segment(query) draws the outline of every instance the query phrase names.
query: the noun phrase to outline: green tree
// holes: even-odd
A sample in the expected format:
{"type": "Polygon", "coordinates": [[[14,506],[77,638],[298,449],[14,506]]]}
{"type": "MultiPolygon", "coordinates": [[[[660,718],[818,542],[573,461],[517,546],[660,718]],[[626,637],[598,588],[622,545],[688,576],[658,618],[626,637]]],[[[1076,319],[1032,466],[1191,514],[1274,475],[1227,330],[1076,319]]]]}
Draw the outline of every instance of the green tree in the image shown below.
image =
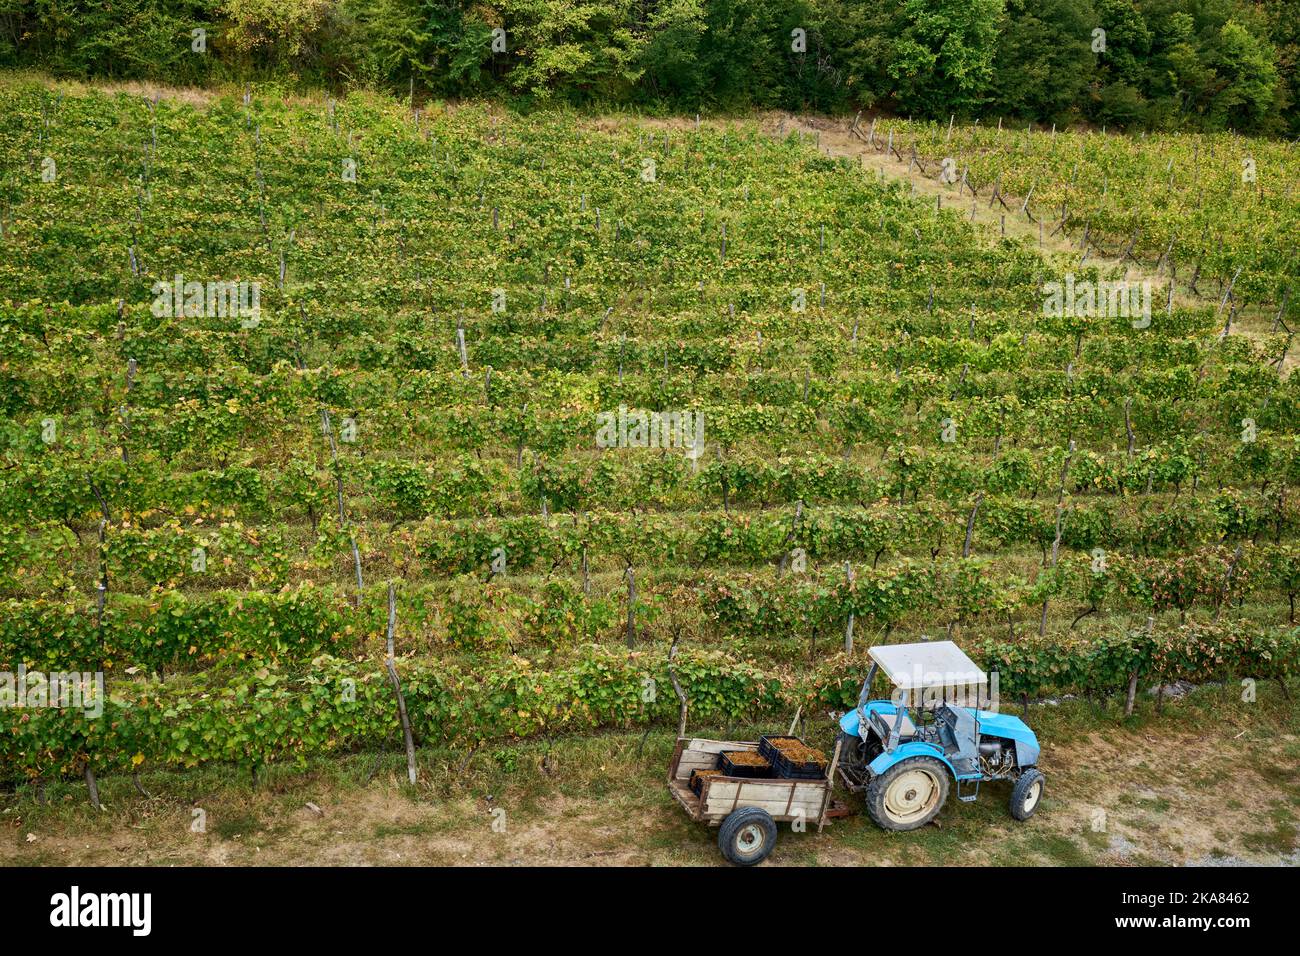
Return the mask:
{"type": "Polygon", "coordinates": [[[664,0],[651,13],[646,24],[650,36],[641,54],[645,86],[651,98],[678,101],[690,107],[701,103],[709,84],[701,54],[708,35],[707,13],[704,0],[664,0]]]}
{"type": "Polygon", "coordinates": [[[999,34],[992,90],[993,105],[1001,113],[1042,121],[1066,119],[1071,111],[1076,111],[1084,98],[1096,66],[1096,58],[1090,48],[1091,32],[1098,22],[1091,0],[1007,0],[1006,15],[999,34]]]}
{"type": "Polygon", "coordinates": [[[1219,32],[1217,46],[1212,63],[1222,83],[1208,111],[1208,118],[1215,127],[1227,126],[1250,131],[1261,125],[1273,106],[1278,83],[1278,74],[1274,65],[1273,52],[1266,42],[1254,36],[1236,21],[1228,21],[1219,32]]]}
{"type": "Polygon", "coordinates": [[[1300,0],[1261,0],[1259,8],[1268,36],[1276,54],[1276,66],[1279,77],[1277,108],[1280,116],[1280,124],[1288,136],[1300,135],[1300,0]]]}
{"type": "Polygon", "coordinates": [[[1097,52],[1099,71],[1107,85],[1121,83],[1140,91],[1147,76],[1145,62],[1152,46],[1152,34],[1144,14],[1132,0],[1097,0],[1095,11],[1100,21],[1095,25],[1104,31],[1105,50],[1097,52]]]}
{"type": "Polygon", "coordinates": [[[785,58],[790,48],[789,30],[781,35],[783,3],[779,0],[707,0],[707,43],[701,52],[711,86],[710,100],[721,106],[737,106],[748,103],[769,107],[785,101],[785,58]]]}
{"type": "Polygon", "coordinates": [[[948,111],[965,112],[973,110],[983,103],[992,81],[998,26],[1004,11],[1003,0],[906,0],[902,8],[902,29],[894,43],[887,71],[896,84],[896,97],[902,110],[936,117],[948,111]]]}
{"type": "Polygon", "coordinates": [[[632,0],[504,0],[493,5],[507,33],[509,71],[505,78],[510,89],[543,100],[558,94],[578,99],[626,99],[641,76],[640,55],[647,39],[631,29],[632,0]]]}
{"type": "Polygon", "coordinates": [[[337,53],[340,61],[352,61],[357,77],[367,82],[399,85],[413,75],[421,86],[443,95],[463,95],[485,91],[490,79],[488,71],[492,25],[483,18],[484,11],[458,0],[346,0],[344,10],[349,24],[346,39],[337,53]]]}

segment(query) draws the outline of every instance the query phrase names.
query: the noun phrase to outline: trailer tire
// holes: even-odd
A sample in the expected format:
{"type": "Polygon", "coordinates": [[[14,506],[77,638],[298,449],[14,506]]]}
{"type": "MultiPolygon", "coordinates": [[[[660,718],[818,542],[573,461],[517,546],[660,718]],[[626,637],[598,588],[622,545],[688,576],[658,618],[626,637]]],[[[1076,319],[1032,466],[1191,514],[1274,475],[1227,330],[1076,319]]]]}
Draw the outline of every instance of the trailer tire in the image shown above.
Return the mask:
{"type": "Polygon", "coordinates": [[[1041,771],[1031,767],[1024,770],[1017,779],[1012,789],[1010,801],[1010,813],[1016,820],[1024,821],[1034,814],[1040,804],[1045,787],[1045,776],[1041,771]]]}
{"type": "Polygon", "coordinates": [[[866,795],[866,805],[871,818],[884,829],[894,831],[910,831],[926,825],[936,817],[946,801],[950,786],[948,769],[937,758],[918,756],[902,760],[871,780],[866,795]]]}
{"type": "Polygon", "coordinates": [[[740,866],[751,866],[761,862],[773,851],[777,837],[777,825],[768,812],[758,807],[743,807],[730,813],[721,824],[718,843],[722,854],[730,863],[740,866]]]}

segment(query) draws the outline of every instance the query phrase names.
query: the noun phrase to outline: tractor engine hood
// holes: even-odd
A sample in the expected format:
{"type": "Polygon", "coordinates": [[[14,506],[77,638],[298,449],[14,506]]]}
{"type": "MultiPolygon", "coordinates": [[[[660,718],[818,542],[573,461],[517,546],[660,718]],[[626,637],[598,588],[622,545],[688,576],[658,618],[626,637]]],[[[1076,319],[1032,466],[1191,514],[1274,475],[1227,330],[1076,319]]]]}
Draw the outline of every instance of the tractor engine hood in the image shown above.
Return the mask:
{"type": "MultiPolygon", "coordinates": [[[[1015,741],[1017,763],[1021,768],[1037,764],[1040,748],[1035,734],[1020,718],[1012,715],[981,710],[977,712],[967,708],[977,714],[980,735],[1015,741]]],[[[855,708],[846,712],[839,720],[840,729],[850,735],[861,736],[859,711],[855,708]]],[[[864,709],[869,712],[873,711],[883,714],[895,714],[899,709],[889,700],[871,700],[864,705],[864,709]]]]}

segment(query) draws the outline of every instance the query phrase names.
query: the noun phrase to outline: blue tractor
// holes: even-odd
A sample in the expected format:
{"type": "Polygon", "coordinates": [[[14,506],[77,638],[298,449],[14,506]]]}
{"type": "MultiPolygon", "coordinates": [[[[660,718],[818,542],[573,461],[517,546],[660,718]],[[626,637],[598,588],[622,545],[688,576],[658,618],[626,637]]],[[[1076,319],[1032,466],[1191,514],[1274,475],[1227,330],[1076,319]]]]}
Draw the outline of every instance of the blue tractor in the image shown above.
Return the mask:
{"type": "Polygon", "coordinates": [[[990,700],[987,676],[951,640],[872,647],[872,665],[855,707],[840,718],[840,775],[849,790],[864,794],[868,813],[885,830],[913,831],[936,818],[954,785],[959,801],[975,801],[982,782],[1011,780],[1010,812],[1018,820],[1029,819],[1041,802],[1046,777],[1036,767],[1040,750],[1035,733],[1019,718],[982,709],[990,700]],[[891,700],[868,700],[872,683],[881,670],[895,688],[891,700]]]}

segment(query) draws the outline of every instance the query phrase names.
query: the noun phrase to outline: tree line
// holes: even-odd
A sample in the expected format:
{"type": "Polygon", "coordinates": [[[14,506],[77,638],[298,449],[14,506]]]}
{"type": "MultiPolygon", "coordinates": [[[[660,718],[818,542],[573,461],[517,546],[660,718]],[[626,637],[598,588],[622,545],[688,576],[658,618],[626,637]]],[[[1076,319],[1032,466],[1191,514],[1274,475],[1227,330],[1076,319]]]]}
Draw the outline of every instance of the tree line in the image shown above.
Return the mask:
{"type": "Polygon", "coordinates": [[[279,80],[292,86],[378,87],[436,97],[500,96],[519,101],[683,111],[776,108],[829,111],[868,108],[946,120],[950,115],[1059,123],[1083,122],[1129,128],[1224,129],[1293,136],[1300,132],[1296,93],[1300,38],[1300,0],[444,0],[0,0],[0,66],[34,67],[68,77],[154,80],[183,84],[279,80]]]}

